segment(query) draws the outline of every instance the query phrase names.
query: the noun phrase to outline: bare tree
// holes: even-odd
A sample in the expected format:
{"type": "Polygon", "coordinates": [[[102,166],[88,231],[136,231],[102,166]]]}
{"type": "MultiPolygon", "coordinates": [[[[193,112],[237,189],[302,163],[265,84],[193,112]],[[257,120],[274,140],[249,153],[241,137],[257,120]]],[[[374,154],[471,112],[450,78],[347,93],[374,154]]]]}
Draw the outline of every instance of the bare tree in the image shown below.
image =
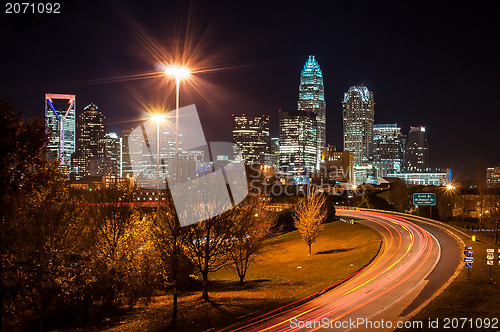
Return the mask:
{"type": "Polygon", "coordinates": [[[309,254],[311,254],[311,247],[319,234],[324,227],[323,224],[327,216],[327,210],[325,206],[326,197],[321,195],[308,194],[307,197],[301,198],[296,205],[292,215],[294,222],[294,226],[296,227],[309,248],[309,254]]]}
{"type": "MultiPolygon", "coordinates": [[[[234,222],[234,214],[238,212],[233,208],[221,214],[211,217],[191,226],[186,229],[185,253],[194,269],[198,271],[202,276],[203,289],[202,294],[203,299],[209,302],[208,287],[208,274],[217,271],[222,268],[228,266],[231,262],[232,239],[237,234],[238,226],[234,222]]],[[[213,211],[217,209],[216,204],[206,203],[200,210],[202,214],[209,215],[214,215],[213,211]]]]}
{"type": "Polygon", "coordinates": [[[249,198],[237,207],[237,211],[234,215],[237,220],[234,222],[238,224],[238,230],[233,239],[233,247],[230,253],[232,260],[237,272],[241,284],[243,284],[246,273],[250,264],[261,254],[267,243],[266,240],[273,235],[273,228],[275,224],[276,216],[274,212],[268,209],[266,197],[260,196],[249,198]]]}

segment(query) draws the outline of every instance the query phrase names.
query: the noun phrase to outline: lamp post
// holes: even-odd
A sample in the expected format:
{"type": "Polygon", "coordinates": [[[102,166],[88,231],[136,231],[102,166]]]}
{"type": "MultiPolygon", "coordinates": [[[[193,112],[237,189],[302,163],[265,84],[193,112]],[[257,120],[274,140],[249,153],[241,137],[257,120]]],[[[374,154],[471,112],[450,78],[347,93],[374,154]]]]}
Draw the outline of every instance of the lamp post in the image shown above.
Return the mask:
{"type": "MultiPolygon", "coordinates": [[[[171,66],[165,69],[165,73],[167,76],[171,76],[175,78],[176,82],[176,94],[175,131],[175,157],[174,161],[175,165],[175,172],[174,183],[177,183],[178,179],[178,163],[179,141],[179,110],[180,80],[189,76],[190,74],[190,70],[186,68],[174,66],[171,66]]],[[[178,265],[178,260],[176,260],[174,264],[173,272],[174,276],[173,277],[174,281],[173,294],[174,299],[173,304],[173,308],[172,319],[174,324],[175,324],[177,313],[177,289],[178,275],[177,271],[178,265]]],[[[176,218],[175,223],[173,234],[173,239],[174,257],[178,258],[179,254],[179,244],[177,239],[180,229],[178,218],[176,218]]]]}
{"type": "Polygon", "coordinates": [[[156,157],[157,161],[157,213],[159,212],[160,198],[160,162],[159,164],[160,156],[160,123],[165,120],[165,115],[163,114],[152,114],[151,118],[157,125],[157,138],[156,142],[157,148],[157,153],[156,157]]]}
{"type": "Polygon", "coordinates": [[[176,81],[176,110],[175,117],[176,121],[175,136],[175,153],[174,166],[175,174],[174,183],[177,183],[178,179],[178,167],[179,133],[179,106],[180,84],[180,79],[186,78],[191,74],[190,70],[184,67],[174,66],[170,66],[165,69],[165,74],[168,76],[174,77],[176,81]]]}
{"type": "MultiPolygon", "coordinates": [[[[462,193],[462,206],[461,221],[464,222],[465,203],[465,193],[462,193]]],[[[458,196],[458,193],[455,191],[456,187],[450,183],[446,185],[446,189],[447,191],[451,191],[453,193],[457,196],[458,196]]],[[[454,206],[455,204],[455,198],[454,200],[454,206]]]]}
{"type": "MultiPolygon", "coordinates": [[[[445,190],[448,192],[451,192],[453,195],[455,187],[450,183],[449,183],[445,186],[445,190]]],[[[451,210],[452,217],[454,217],[455,203],[455,199],[453,196],[453,201],[452,212],[451,210]]]]}

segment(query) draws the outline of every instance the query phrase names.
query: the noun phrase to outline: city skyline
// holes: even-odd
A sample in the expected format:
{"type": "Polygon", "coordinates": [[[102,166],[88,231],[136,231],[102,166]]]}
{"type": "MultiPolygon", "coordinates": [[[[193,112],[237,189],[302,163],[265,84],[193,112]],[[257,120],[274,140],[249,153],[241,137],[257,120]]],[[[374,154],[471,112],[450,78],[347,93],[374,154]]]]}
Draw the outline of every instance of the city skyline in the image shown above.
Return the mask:
{"type": "Polygon", "coordinates": [[[499,156],[479,141],[498,142],[500,138],[495,126],[500,115],[496,110],[500,104],[495,92],[495,79],[498,69],[493,50],[487,41],[495,34],[493,14],[485,10],[488,4],[455,5],[452,9],[453,15],[440,15],[451,10],[443,5],[436,5],[432,11],[406,4],[378,5],[322,4],[319,19],[302,17],[312,30],[325,33],[310,33],[303,30],[301,24],[292,23],[301,13],[299,6],[268,5],[265,13],[257,6],[248,8],[246,14],[237,14],[240,5],[229,6],[223,2],[212,5],[193,4],[193,8],[180,4],[156,4],[142,8],[133,4],[105,4],[95,12],[93,6],[81,3],[75,5],[54,21],[39,22],[34,28],[20,17],[2,21],[2,37],[9,52],[5,53],[1,70],[9,80],[2,81],[0,97],[9,100],[27,116],[34,114],[41,116],[40,96],[47,92],[61,92],[75,94],[81,106],[94,102],[107,110],[109,131],[120,132],[141,118],[144,108],[140,101],[151,100],[157,102],[153,96],[162,90],[169,110],[173,108],[173,85],[157,80],[124,80],[118,77],[154,71],[157,64],[151,50],[150,39],[165,53],[172,49],[173,40],[186,36],[187,22],[174,18],[186,14],[197,22],[192,28],[190,51],[199,46],[209,68],[235,68],[198,74],[203,83],[199,92],[187,85],[181,98],[181,106],[196,102],[208,138],[212,140],[229,140],[232,132],[220,133],[219,126],[230,128],[233,109],[230,105],[240,105],[241,113],[262,113],[271,115],[271,135],[278,135],[276,109],[293,110],[297,101],[296,89],[300,82],[298,74],[308,54],[315,54],[321,65],[326,85],[324,98],[328,101],[327,144],[342,146],[341,96],[349,86],[365,84],[377,95],[377,123],[398,123],[404,133],[412,126],[427,126],[431,143],[430,158],[435,167],[451,167],[457,177],[475,177],[470,171],[477,166],[482,169],[500,164],[499,156]],[[60,32],[62,40],[77,40],[82,42],[70,45],[64,42],[51,45],[50,56],[33,51],[41,47],[42,35],[51,35],[70,22],[75,22],[71,27],[60,32]],[[356,13],[368,21],[369,30],[349,18],[356,13]],[[88,26],[83,18],[93,15],[96,24],[88,26]],[[476,150],[476,157],[467,159],[466,150],[476,150]],[[167,12],[169,16],[161,21],[153,18],[167,12]],[[114,40],[114,47],[106,47],[106,40],[114,40]],[[261,26],[252,24],[257,18],[261,26]],[[263,72],[269,78],[262,81],[263,72]],[[364,44],[362,53],[358,44],[364,44]],[[421,21],[432,22],[424,26],[421,21]],[[259,45],[249,50],[249,45],[259,45]]]}
{"type": "MultiPolygon", "coordinates": [[[[271,145],[269,125],[269,115],[233,115],[233,142],[240,148],[245,161],[249,165],[256,163],[274,166],[276,171],[285,176],[291,176],[294,182],[305,183],[309,173],[320,169],[319,165],[323,160],[326,144],[318,142],[320,138],[319,132],[323,130],[323,139],[326,133],[326,128],[321,126],[326,118],[321,69],[314,55],[310,55],[302,71],[297,111],[288,112],[279,110],[280,131],[278,140],[283,143],[277,156],[270,154],[271,145]]],[[[411,127],[407,135],[402,134],[397,124],[375,124],[374,99],[373,92],[363,85],[350,87],[342,99],[344,128],[344,151],[352,151],[353,155],[356,183],[361,184],[367,183],[376,184],[380,181],[380,177],[394,176],[401,173],[411,173],[414,181],[426,181],[430,178],[436,186],[452,182],[451,169],[433,167],[429,160],[429,145],[425,126],[411,127]],[[433,173],[419,176],[414,173],[433,173]]],[[[122,139],[114,133],[105,133],[105,118],[96,105],[91,102],[78,117],[75,139],[77,150],[71,157],[71,178],[79,179],[87,175],[122,175],[122,160],[128,161],[128,147],[122,151],[122,139]]],[[[58,94],[46,94],[46,105],[53,107],[51,98],[67,96],[58,94]]],[[[69,109],[75,109],[75,95],[69,95],[69,109]]],[[[123,129],[122,134],[128,140],[127,129],[123,129]]],[[[405,174],[396,176],[409,180],[405,174]]],[[[46,130],[51,131],[49,122],[46,130]]],[[[49,115],[45,121],[51,121],[49,115]]]]}

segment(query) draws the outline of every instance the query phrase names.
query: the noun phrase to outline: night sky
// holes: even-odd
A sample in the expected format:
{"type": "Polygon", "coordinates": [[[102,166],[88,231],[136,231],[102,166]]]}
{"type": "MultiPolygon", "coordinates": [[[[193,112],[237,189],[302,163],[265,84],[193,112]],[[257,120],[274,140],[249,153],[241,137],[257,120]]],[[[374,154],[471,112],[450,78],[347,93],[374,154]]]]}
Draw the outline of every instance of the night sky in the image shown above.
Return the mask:
{"type": "Polygon", "coordinates": [[[174,80],[157,75],[162,62],[186,62],[197,72],[181,86],[181,106],[196,103],[208,141],[231,141],[232,113],[267,114],[271,116],[273,137],[278,133],[278,110],[296,110],[300,71],[309,54],[315,55],[323,71],[327,109],[327,142],[342,149],[342,126],[341,101],[344,93],[351,85],[364,84],[375,94],[375,123],[398,123],[406,134],[410,126],[426,125],[428,134],[432,167],[452,167],[456,179],[473,178],[487,166],[500,166],[500,95],[497,81],[500,73],[499,22],[496,1],[485,1],[424,5],[416,1],[369,2],[355,1],[293,2],[226,1],[62,1],[62,14],[42,15],[4,14],[4,6],[0,15],[1,46],[0,81],[0,98],[8,100],[28,117],[33,114],[43,116],[44,92],[77,94],[77,115],[91,102],[96,103],[107,119],[107,131],[117,131],[132,126],[145,117],[147,109],[172,109],[174,105],[174,80]]]}

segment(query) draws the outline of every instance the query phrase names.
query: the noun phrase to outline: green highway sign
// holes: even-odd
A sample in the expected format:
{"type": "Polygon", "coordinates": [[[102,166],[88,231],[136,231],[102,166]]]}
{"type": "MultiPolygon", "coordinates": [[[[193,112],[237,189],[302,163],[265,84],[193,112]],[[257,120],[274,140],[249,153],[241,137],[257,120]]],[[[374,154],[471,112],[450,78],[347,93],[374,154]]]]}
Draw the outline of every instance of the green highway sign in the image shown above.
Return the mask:
{"type": "Polygon", "coordinates": [[[416,205],[428,205],[433,206],[431,205],[436,205],[436,201],[435,194],[433,193],[414,193],[413,196],[413,204],[416,205]]]}

